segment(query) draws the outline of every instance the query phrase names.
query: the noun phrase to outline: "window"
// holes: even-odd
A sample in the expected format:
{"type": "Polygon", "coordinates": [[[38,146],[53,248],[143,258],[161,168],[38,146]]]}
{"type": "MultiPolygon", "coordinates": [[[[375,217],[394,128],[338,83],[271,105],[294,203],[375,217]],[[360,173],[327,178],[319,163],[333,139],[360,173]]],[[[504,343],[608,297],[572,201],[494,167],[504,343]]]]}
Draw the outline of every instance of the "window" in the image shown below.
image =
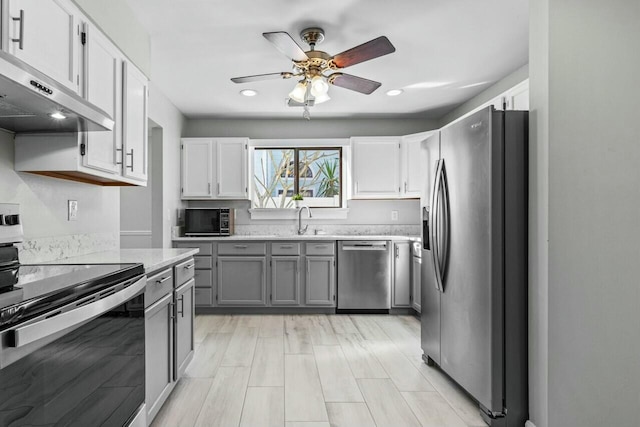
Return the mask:
{"type": "Polygon", "coordinates": [[[342,197],[342,149],[338,147],[300,148],[256,148],[253,153],[253,184],[252,205],[256,208],[290,208],[295,206],[291,196],[301,194],[304,199],[304,204],[311,207],[341,207],[342,197]]]}

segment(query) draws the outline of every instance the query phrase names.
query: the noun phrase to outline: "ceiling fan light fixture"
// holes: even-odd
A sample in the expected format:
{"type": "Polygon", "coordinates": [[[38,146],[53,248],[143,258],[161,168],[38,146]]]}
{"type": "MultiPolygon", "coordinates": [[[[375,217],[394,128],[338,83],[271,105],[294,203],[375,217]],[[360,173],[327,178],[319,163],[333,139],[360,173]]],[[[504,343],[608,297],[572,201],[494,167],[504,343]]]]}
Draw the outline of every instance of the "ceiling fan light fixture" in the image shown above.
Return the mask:
{"type": "Polygon", "coordinates": [[[327,94],[329,87],[328,83],[326,81],[323,76],[318,75],[311,78],[311,94],[315,97],[319,97],[319,96],[327,94]]]}
{"type": "Polygon", "coordinates": [[[331,99],[329,95],[325,93],[326,94],[321,94],[317,96],[315,96],[315,104],[320,104],[330,100],[331,99]]]}
{"type": "Polygon", "coordinates": [[[305,97],[307,89],[306,82],[302,81],[297,83],[293,90],[289,93],[289,97],[295,101],[300,103],[304,103],[305,101],[305,97]]]}

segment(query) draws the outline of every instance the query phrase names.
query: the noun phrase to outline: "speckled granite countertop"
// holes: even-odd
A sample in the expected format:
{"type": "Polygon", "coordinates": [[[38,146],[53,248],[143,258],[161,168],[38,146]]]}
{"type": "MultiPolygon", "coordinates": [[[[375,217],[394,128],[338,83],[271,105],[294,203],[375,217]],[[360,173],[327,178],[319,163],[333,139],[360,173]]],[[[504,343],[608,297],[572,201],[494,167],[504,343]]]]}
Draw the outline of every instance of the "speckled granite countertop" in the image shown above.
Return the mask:
{"type": "Polygon", "coordinates": [[[307,235],[235,235],[224,237],[220,236],[204,237],[179,237],[171,239],[175,242],[185,242],[208,241],[222,242],[227,241],[322,241],[331,240],[335,241],[344,240],[379,240],[402,241],[421,241],[420,236],[379,235],[346,235],[311,234],[307,235]]]}
{"type": "Polygon", "coordinates": [[[125,249],[105,251],[71,257],[49,262],[57,264],[74,264],[72,263],[85,264],[118,263],[143,263],[146,273],[152,272],[186,259],[198,253],[200,249],[180,248],[182,249],[161,248],[156,249],[125,249]]]}

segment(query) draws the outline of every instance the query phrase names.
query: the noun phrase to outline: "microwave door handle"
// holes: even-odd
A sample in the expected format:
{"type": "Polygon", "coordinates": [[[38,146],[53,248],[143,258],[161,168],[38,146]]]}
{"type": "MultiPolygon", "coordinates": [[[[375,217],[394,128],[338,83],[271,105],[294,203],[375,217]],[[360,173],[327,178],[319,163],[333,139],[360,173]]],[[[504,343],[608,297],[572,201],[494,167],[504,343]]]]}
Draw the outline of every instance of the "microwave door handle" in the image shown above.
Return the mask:
{"type": "Polygon", "coordinates": [[[9,346],[19,348],[70,328],[77,327],[89,321],[94,319],[120,305],[126,302],[145,289],[146,284],[146,280],[143,276],[133,284],[126,288],[109,296],[97,301],[55,316],[43,319],[27,325],[12,330],[13,342],[9,342],[9,346]]]}

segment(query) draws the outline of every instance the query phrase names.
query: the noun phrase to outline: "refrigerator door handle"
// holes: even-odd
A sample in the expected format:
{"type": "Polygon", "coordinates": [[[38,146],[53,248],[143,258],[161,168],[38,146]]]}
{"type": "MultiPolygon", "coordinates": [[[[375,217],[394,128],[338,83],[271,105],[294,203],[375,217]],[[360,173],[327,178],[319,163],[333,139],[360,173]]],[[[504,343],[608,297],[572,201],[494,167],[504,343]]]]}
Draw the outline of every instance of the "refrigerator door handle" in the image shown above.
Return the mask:
{"type": "Polygon", "coordinates": [[[446,271],[448,252],[449,238],[450,216],[449,195],[446,169],[444,159],[442,159],[441,174],[440,176],[441,180],[440,187],[441,185],[443,211],[442,213],[443,225],[442,234],[443,242],[442,253],[438,253],[440,260],[440,281],[441,291],[444,292],[444,279],[446,271]]]}
{"type": "Polygon", "coordinates": [[[438,213],[440,208],[439,203],[440,197],[439,197],[441,182],[442,182],[441,177],[443,161],[438,159],[432,195],[432,200],[430,213],[431,217],[430,236],[431,253],[436,277],[435,286],[441,292],[443,292],[442,279],[440,268],[439,255],[439,237],[438,233],[439,225],[439,217],[438,213]]]}

